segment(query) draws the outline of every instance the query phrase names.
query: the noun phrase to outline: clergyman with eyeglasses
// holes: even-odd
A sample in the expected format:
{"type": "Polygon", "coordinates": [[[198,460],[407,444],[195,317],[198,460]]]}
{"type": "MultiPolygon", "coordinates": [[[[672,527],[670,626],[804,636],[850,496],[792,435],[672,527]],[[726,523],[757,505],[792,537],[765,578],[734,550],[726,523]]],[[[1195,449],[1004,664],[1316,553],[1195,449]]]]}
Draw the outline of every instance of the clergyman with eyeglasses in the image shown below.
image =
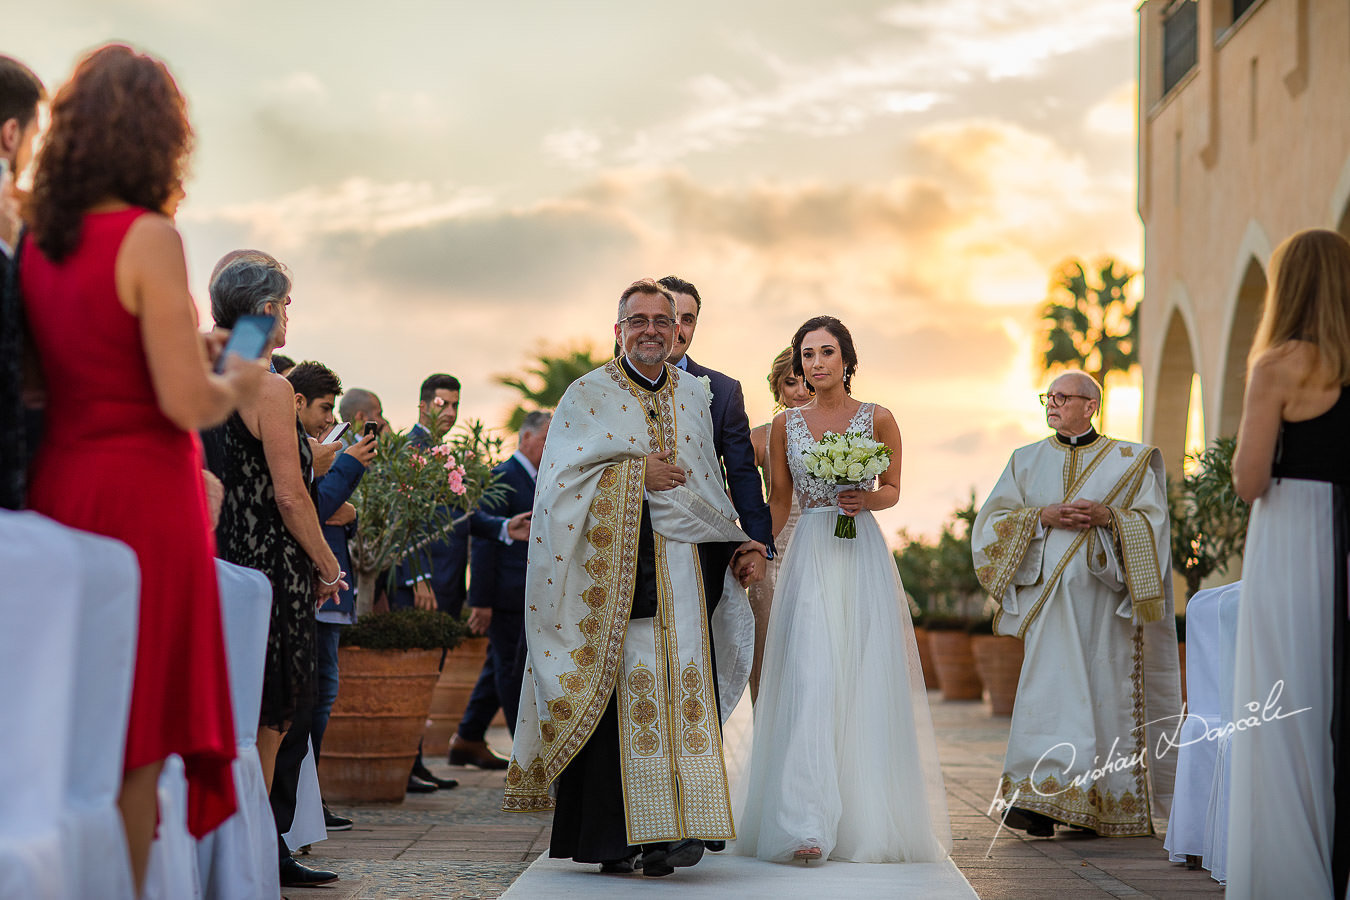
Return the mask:
{"type": "Polygon", "coordinates": [[[1057,823],[1114,837],[1152,834],[1151,812],[1166,818],[1173,793],[1175,754],[1156,755],[1160,734],[1176,730],[1181,703],[1170,557],[1170,528],[1163,463],[1156,448],[1099,435],[1091,422],[1100,407],[1101,385],[1080,370],[1062,373],[1040,397],[1052,435],[1015,451],[971,529],[974,564],[981,584],[997,603],[994,633],[1022,638],[1025,652],[999,790],[1007,825],[1050,838],[1057,823]]]}
{"type": "Polygon", "coordinates": [[[713,649],[753,647],[753,622],[744,590],[722,592],[731,578],[725,550],[747,541],[722,481],[706,382],[667,363],[675,337],[675,301],[667,288],[645,278],[622,292],[615,320],[622,355],[573,382],[556,408],[540,464],[526,579],[527,672],[506,782],[505,809],[530,812],[555,807],[550,856],[601,865],[601,872],[632,873],[639,862],[644,876],[661,876],[699,862],[707,842],[734,839],[731,804],[722,750],[718,697],[739,697],[748,679],[748,666],[713,665],[713,649]],[[738,619],[707,615],[707,600],[715,592],[744,609],[738,619]],[[739,620],[740,634],[719,630],[714,643],[710,630],[739,620]]]}

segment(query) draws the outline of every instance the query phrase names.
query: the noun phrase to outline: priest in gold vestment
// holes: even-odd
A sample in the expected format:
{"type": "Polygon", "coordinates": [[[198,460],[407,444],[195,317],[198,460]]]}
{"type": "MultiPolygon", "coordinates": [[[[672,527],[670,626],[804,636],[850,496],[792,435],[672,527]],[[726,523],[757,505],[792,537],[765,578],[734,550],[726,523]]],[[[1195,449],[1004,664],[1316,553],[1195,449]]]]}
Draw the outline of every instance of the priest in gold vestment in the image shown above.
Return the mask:
{"type": "Polygon", "coordinates": [[[1151,812],[1165,818],[1171,802],[1176,756],[1163,736],[1175,733],[1180,721],[1180,686],[1170,562],[1170,527],[1162,462],[1156,448],[1098,435],[1090,421],[1100,405],[1100,386],[1084,372],[1066,372],[1042,395],[1053,436],[1017,450],[976,518],[972,533],[974,564],[982,586],[998,603],[994,632],[1024,639],[1025,651],[999,793],[1008,810],[1004,822],[1035,836],[1052,836],[1057,822],[1112,836],[1152,834],[1151,812]]]}
{"type": "MultiPolygon", "coordinates": [[[[660,876],[699,861],[706,841],[735,838],[724,762],[712,641],[709,609],[720,595],[742,606],[737,637],[718,635],[718,659],[725,647],[753,647],[753,621],[744,592],[736,586],[724,595],[730,550],[746,541],[726,492],[714,445],[707,384],[664,363],[673,342],[675,313],[670,295],[652,280],[632,284],[620,300],[616,333],[624,355],[572,383],[556,409],[539,469],[528,560],[525,626],[529,654],[503,808],[521,811],[549,809],[556,805],[550,855],[603,865],[602,871],[660,876]]],[[[738,696],[748,677],[749,652],[737,684],[728,689],[738,696]]]]}

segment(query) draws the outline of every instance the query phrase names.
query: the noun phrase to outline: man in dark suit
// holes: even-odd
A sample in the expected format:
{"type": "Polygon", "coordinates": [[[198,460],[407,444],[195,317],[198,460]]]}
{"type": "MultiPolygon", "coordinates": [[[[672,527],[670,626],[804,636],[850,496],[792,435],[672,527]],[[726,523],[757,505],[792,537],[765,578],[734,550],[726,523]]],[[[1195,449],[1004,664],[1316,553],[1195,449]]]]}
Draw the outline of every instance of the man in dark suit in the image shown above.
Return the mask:
{"type": "MultiPolygon", "coordinates": [[[[431,543],[416,564],[402,563],[396,572],[394,593],[390,597],[390,608],[437,608],[458,617],[462,611],[467,594],[467,576],[470,537],[508,542],[528,538],[528,526],[523,515],[508,519],[477,511],[466,521],[456,525],[444,538],[431,543]]],[[[419,421],[409,432],[411,442],[425,446],[430,446],[433,426],[443,433],[449,431],[457,421],[461,389],[459,380],[449,374],[434,374],[423,381],[419,397],[419,421]]]]}
{"type": "MultiPolygon", "coordinates": [[[[766,560],[774,554],[771,514],[763,495],[761,476],[756,465],[742,388],[738,381],[718,371],[699,365],[688,356],[701,310],[701,297],[694,284],[675,276],[666,276],[658,282],[673,294],[676,304],[678,327],[672,351],[666,362],[709,382],[712,394],[711,404],[715,449],[722,462],[727,486],[742,529],[751,539],[735,550],[736,572],[743,584],[763,577],[766,560]]],[[[709,614],[713,611],[718,598],[711,593],[708,598],[709,614]]]]}
{"type": "MultiPolygon", "coordinates": [[[[486,742],[486,730],[499,704],[514,736],[526,655],[524,617],[528,541],[518,541],[508,545],[492,540],[474,540],[471,548],[472,568],[468,598],[471,610],[468,624],[472,633],[489,636],[488,656],[449,749],[450,764],[472,764],[487,768],[505,768],[507,761],[493,752],[486,742]]],[[[513,515],[532,512],[537,473],[551,419],[550,413],[537,411],[527,414],[519,430],[517,452],[492,470],[511,491],[494,505],[483,504],[485,512],[513,515]]]]}
{"type": "MultiPolygon", "coordinates": [[[[415,564],[406,562],[396,567],[395,588],[389,599],[391,608],[438,609],[458,617],[466,600],[470,537],[507,544],[528,539],[528,514],[521,514],[508,519],[478,510],[467,521],[458,523],[444,537],[434,541],[421,553],[415,564]]],[[[431,444],[434,427],[438,433],[447,433],[457,421],[461,390],[459,379],[447,374],[434,374],[423,380],[419,395],[419,421],[410,431],[410,441],[426,446],[431,444]]],[[[426,767],[420,749],[407,788],[413,792],[424,792],[456,786],[456,780],[436,778],[426,767]]],[[[489,723],[500,704],[493,685],[487,685],[480,704],[480,708],[492,707],[486,714],[489,723]]]]}
{"type": "MultiPolygon", "coordinates": [[[[46,94],[42,83],[28,67],[8,56],[0,56],[0,431],[5,437],[0,443],[0,508],[18,509],[22,504],[25,472],[32,454],[25,447],[25,431],[41,424],[41,414],[25,412],[22,402],[22,312],[16,284],[11,278],[12,260],[21,225],[14,183],[33,156],[34,146],[40,129],[38,109],[46,94]]],[[[30,442],[37,435],[28,434],[30,442]]]]}

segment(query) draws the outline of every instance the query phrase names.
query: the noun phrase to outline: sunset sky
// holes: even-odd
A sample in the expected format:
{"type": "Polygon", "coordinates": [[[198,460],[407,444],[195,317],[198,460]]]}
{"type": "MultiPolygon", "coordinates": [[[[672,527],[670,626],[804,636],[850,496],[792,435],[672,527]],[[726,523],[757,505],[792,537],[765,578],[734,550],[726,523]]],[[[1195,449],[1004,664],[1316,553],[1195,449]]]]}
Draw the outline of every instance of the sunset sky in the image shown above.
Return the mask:
{"type": "MultiPolygon", "coordinates": [[[[427,373],[447,370],[466,385],[461,414],[501,424],[515,397],[491,376],[521,371],[539,349],[585,344],[608,349],[617,294],[636,277],[677,274],[698,284],[706,301],[691,356],[742,380],[754,425],[772,413],[764,375],[801,320],[820,313],[836,314],[853,329],[861,362],[854,393],[892,409],[905,439],[902,501],[881,520],[890,538],[900,526],[931,534],[973,487],[982,500],[1014,448],[1046,433],[1035,396],[1045,385],[1035,366],[1036,310],[1060,261],[1109,254],[1138,269],[1142,231],[1135,212],[1135,12],[1121,0],[689,0],[681,4],[399,1],[384,3],[133,0],[51,0],[7,10],[5,50],[26,60],[53,89],[85,51],[107,40],[125,40],[166,60],[188,98],[197,138],[188,197],[180,212],[196,297],[206,317],[206,277],[219,255],[240,245],[269,250],[293,268],[295,284],[288,355],[330,364],[348,385],[376,390],[396,427],[414,421],[417,385],[427,373]]],[[[1125,386],[1112,393],[1109,431],[1138,439],[1138,393],[1125,386]]]]}

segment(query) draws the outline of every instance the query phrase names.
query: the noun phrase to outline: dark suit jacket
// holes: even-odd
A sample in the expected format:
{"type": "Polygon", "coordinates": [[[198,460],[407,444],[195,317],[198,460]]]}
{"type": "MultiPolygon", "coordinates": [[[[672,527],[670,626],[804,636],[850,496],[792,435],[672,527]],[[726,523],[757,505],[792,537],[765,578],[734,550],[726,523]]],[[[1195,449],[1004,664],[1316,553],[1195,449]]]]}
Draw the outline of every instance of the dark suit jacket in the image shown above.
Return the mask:
{"type": "MultiPolygon", "coordinates": [[[[466,522],[459,522],[445,539],[435,541],[422,553],[420,567],[423,572],[430,571],[430,581],[439,609],[458,617],[465,602],[470,536],[495,542],[506,519],[476,510],[466,522]]],[[[412,583],[416,571],[410,563],[404,562],[398,566],[395,578],[395,605],[412,605],[412,583]]],[[[429,443],[429,432],[419,424],[414,426],[410,433],[412,441],[425,445],[429,443]]]]}
{"type": "MultiPolygon", "coordinates": [[[[468,605],[523,614],[525,593],[528,547],[529,541],[517,541],[507,545],[498,540],[475,539],[471,543],[472,574],[468,592],[468,605]]],[[[535,491],[535,481],[517,459],[513,456],[493,469],[503,483],[511,489],[509,495],[494,505],[484,504],[483,511],[508,517],[532,510],[535,491]]]]}
{"type": "Polygon", "coordinates": [[[699,365],[691,358],[686,357],[688,373],[696,377],[708,376],[712,390],[711,412],[714,429],[715,449],[722,462],[733,505],[739,517],[741,528],[753,539],[773,548],[771,515],[763,494],[761,476],[756,464],[742,389],[738,381],[722,373],[699,365]]]}

